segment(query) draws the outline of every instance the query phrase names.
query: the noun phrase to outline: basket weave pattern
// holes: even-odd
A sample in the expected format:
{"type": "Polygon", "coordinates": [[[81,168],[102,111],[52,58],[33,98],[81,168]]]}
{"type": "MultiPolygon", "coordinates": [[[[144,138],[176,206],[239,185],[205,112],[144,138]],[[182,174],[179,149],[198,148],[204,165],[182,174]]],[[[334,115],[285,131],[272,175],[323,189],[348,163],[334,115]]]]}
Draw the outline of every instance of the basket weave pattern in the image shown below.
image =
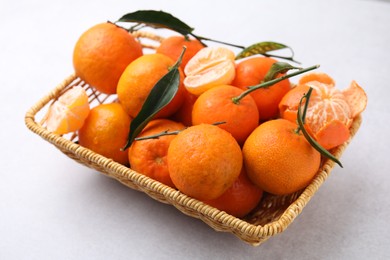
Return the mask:
{"type": "MultiPolygon", "coordinates": [[[[305,206],[328,177],[335,163],[325,158],[314,180],[303,190],[290,195],[278,196],[264,194],[260,203],[254,211],[243,219],[239,219],[188,196],[178,191],[151,179],[126,167],[77,144],[77,133],[61,136],[48,132],[45,127],[45,115],[38,121],[36,117],[38,113],[44,113],[55,100],[68,89],[76,85],[81,86],[87,91],[91,107],[103,103],[116,102],[116,96],[99,93],[74,75],[71,75],[62,82],[27,111],[25,118],[25,123],[30,130],[52,144],[67,156],[75,161],[100,172],[112,178],[133,189],[143,192],[157,201],[175,206],[181,212],[192,217],[200,219],[215,230],[232,233],[242,240],[252,245],[259,245],[271,237],[284,231],[302,211],[305,206]]],[[[362,120],[360,116],[354,120],[351,129],[351,137],[349,141],[331,151],[338,159],[359,128],[362,120]]],[[[136,33],[136,38],[143,37],[157,41],[162,41],[161,37],[147,33],[136,33]]],[[[153,45],[143,44],[144,48],[154,48],[153,45]]]]}

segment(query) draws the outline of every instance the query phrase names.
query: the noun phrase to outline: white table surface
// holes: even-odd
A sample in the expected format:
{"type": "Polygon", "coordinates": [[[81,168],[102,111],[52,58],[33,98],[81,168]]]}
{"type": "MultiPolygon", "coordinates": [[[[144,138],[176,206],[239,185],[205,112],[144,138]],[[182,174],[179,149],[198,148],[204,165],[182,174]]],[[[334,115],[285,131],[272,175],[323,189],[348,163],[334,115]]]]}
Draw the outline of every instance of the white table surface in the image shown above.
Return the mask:
{"type": "Polygon", "coordinates": [[[38,1],[2,0],[0,4],[0,86],[1,90],[0,207],[0,259],[245,259],[390,259],[389,197],[390,185],[389,151],[390,39],[390,1],[349,0],[345,1],[326,0],[232,1],[228,0],[210,1],[38,1]],[[321,63],[321,70],[333,76],[339,88],[345,88],[353,78],[367,91],[369,101],[360,130],[341,158],[345,168],[336,167],[326,182],[294,222],[282,233],[273,237],[259,247],[249,246],[231,234],[216,232],[202,222],[182,214],[170,205],[165,205],[73,161],[38,136],[29,131],[24,124],[24,114],[31,106],[73,71],[71,59],[74,43],[82,32],[94,24],[108,20],[114,21],[124,14],[141,9],[152,9],[170,12],[195,28],[197,34],[221,40],[247,45],[260,41],[270,40],[288,44],[295,50],[296,58],[305,66],[321,63]]]}

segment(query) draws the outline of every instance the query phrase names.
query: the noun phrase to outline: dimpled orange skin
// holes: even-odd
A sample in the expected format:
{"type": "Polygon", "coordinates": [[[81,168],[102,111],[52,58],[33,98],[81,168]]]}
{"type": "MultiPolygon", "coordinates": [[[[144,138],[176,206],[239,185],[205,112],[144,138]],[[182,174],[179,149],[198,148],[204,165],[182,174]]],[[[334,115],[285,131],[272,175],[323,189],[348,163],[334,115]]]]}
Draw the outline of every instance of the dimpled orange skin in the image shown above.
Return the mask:
{"type": "Polygon", "coordinates": [[[225,122],[217,126],[232,134],[239,144],[242,145],[251,132],[258,126],[259,120],[259,113],[255,102],[252,97],[248,95],[242,99],[236,104],[231,99],[238,96],[244,91],[238,88],[228,85],[221,85],[208,90],[199,96],[193,107],[192,114],[192,122],[194,126],[203,123],[212,124],[218,122],[225,122]]]}
{"type": "Polygon", "coordinates": [[[140,43],[134,39],[134,37],[125,30],[109,22],[95,25],[83,33],[78,40],[74,48],[73,57],[73,63],[76,74],[78,76],[87,83],[103,93],[110,94],[115,94],[118,81],[122,73],[129,63],[143,54],[142,47],[140,43]]]}
{"type": "Polygon", "coordinates": [[[266,122],[257,127],[247,139],[243,148],[244,163],[248,176],[252,182],[265,191],[272,194],[281,195],[289,194],[305,188],[311,182],[320,167],[321,154],[310,145],[302,134],[295,133],[297,125],[285,119],[274,119],[266,122]]]}
{"type": "Polygon", "coordinates": [[[128,165],[128,150],[123,151],[121,150],[126,144],[130,128],[131,119],[123,109],[121,105],[117,103],[111,103],[109,104],[104,104],[94,107],[90,112],[82,128],[78,131],[79,143],[82,146],[90,149],[95,152],[124,165],[128,165]]]}
{"type": "MultiPolygon", "coordinates": [[[[175,137],[175,135],[166,135],[155,139],[151,139],[136,141],[135,140],[129,150],[129,161],[132,169],[149,177],[173,188],[175,187],[169,175],[167,163],[167,154],[170,143],[175,137]]],[[[184,129],[184,125],[174,121],[166,119],[156,119],[149,122],[138,137],[145,137],[157,134],[166,131],[175,131],[184,129]]]]}
{"type": "MultiPolygon", "coordinates": [[[[145,54],[128,65],[119,80],[117,88],[117,93],[119,101],[124,107],[127,113],[132,117],[136,117],[150,92],[155,85],[164,75],[168,73],[170,68],[175,64],[175,61],[163,54],[145,54]]],[[[184,91],[186,91],[182,83],[184,77],[181,68],[179,68],[180,78],[179,88],[174,99],[155,116],[159,118],[164,118],[174,114],[179,109],[183,102],[184,98],[184,91]]]]}
{"type": "Polygon", "coordinates": [[[179,190],[185,194],[200,200],[209,200],[214,199],[222,195],[234,182],[240,174],[242,167],[242,152],[236,140],[226,131],[215,126],[206,124],[200,124],[202,125],[192,126],[179,133],[171,143],[168,150],[168,167],[172,181],[179,190]]]}
{"type": "MultiPolygon", "coordinates": [[[[264,79],[272,64],[276,62],[274,59],[266,57],[253,57],[239,62],[236,67],[236,75],[231,85],[238,87],[244,90],[251,86],[259,85],[264,79]]],[[[288,79],[286,79],[269,87],[256,90],[250,94],[256,102],[259,112],[260,121],[265,121],[271,119],[277,118],[279,114],[278,106],[281,99],[290,89],[291,85],[288,79]]]]}

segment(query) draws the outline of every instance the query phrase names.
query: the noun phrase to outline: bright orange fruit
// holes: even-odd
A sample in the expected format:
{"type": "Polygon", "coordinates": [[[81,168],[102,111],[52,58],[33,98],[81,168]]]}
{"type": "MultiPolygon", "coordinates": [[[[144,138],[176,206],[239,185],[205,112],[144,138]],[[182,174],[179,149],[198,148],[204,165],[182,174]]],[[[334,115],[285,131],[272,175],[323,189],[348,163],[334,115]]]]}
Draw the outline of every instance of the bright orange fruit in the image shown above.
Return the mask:
{"type": "Polygon", "coordinates": [[[160,44],[156,50],[157,53],[165,54],[172,59],[176,61],[180,55],[183,50],[183,46],[185,46],[186,50],[182,58],[182,61],[180,66],[183,70],[188,62],[197,52],[205,47],[201,42],[195,39],[191,38],[186,38],[180,35],[176,36],[171,36],[164,39],[160,44]]]}
{"type": "Polygon", "coordinates": [[[319,169],[321,160],[321,155],[316,149],[311,146],[302,133],[296,133],[297,124],[284,119],[276,119],[265,122],[256,128],[247,139],[243,147],[244,165],[249,178],[252,182],[263,190],[272,194],[280,195],[289,194],[300,190],[306,187],[311,181],[319,169]]]}
{"type": "Polygon", "coordinates": [[[259,113],[255,102],[252,97],[248,95],[241,99],[238,103],[234,103],[232,99],[240,95],[244,91],[236,87],[229,85],[220,85],[208,90],[199,96],[194,104],[192,112],[192,121],[193,125],[196,125],[204,123],[211,124],[219,122],[225,122],[217,126],[232,134],[232,135],[241,146],[250,134],[259,124],[259,113]]]}
{"type": "Polygon", "coordinates": [[[206,203],[218,209],[226,212],[236,217],[242,218],[252,211],[258,204],[262,198],[263,192],[260,188],[253,184],[249,179],[244,169],[244,167],[239,176],[230,188],[226,191],[219,197],[213,200],[203,201],[206,203]]]}
{"type": "Polygon", "coordinates": [[[187,90],[191,93],[198,96],[207,90],[215,86],[231,83],[235,76],[235,62],[234,64],[235,54],[231,50],[224,47],[207,47],[200,50],[187,64],[184,71],[186,77],[184,80],[184,84],[187,90]]]}
{"type": "MultiPolygon", "coordinates": [[[[128,158],[129,156],[130,167],[134,170],[173,188],[175,187],[170,177],[167,164],[167,155],[170,142],[176,137],[173,135],[166,135],[158,138],[134,141],[129,149],[128,158]]],[[[147,137],[166,131],[175,131],[184,129],[184,125],[167,119],[156,119],[149,122],[138,137],[147,137]]]]}
{"type": "MultiPolygon", "coordinates": [[[[175,61],[163,54],[156,53],[154,54],[146,54],[138,58],[128,65],[119,80],[117,88],[117,93],[119,101],[124,107],[126,112],[133,118],[137,116],[150,92],[155,85],[164,75],[168,73],[170,68],[175,64],[175,61]]],[[[180,83],[178,91],[173,100],[155,116],[159,118],[168,117],[174,114],[179,109],[183,102],[185,89],[182,84],[183,76],[182,70],[179,67],[180,77],[180,83]]]]}
{"type": "Polygon", "coordinates": [[[107,104],[102,104],[92,108],[82,128],[78,132],[79,144],[84,147],[124,165],[128,165],[128,151],[122,151],[122,149],[126,144],[130,128],[131,119],[119,103],[111,103],[107,104]]]}
{"type": "Polygon", "coordinates": [[[353,81],[349,87],[344,90],[340,90],[335,87],[333,82],[330,77],[323,73],[318,73],[314,74],[309,74],[299,81],[297,86],[291,90],[284,96],[279,105],[281,117],[296,122],[297,111],[300,99],[312,86],[313,90],[309,103],[305,120],[305,127],[318,142],[322,146],[326,149],[331,149],[343,143],[348,140],[350,135],[349,130],[352,123],[353,119],[365,109],[367,102],[367,97],[363,89],[353,81]]]}
{"type": "Polygon", "coordinates": [[[239,175],[241,171],[243,162],[241,148],[231,134],[216,126],[207,124],[196,125],[189,127],[181,132],[172,140],[168,150],[168,167],[171,179],[177,188],[183,193],[200,200],[209,200],[214,199],[220,196],[232,185],[239,175]]]}
{"type": "MultiPolygon", "coordinates": [[[[267,73],[276,60],[268,57],[252,57],[254,58],[249,58],[238,63],[236,67],[236,75],[231,85],[238,87],[246,91],[248,87],[257,85],[262,83],[267,73]]],[[[260,121],[264,121],[278,117],[279,113],[278,105],[283,96],[291,89],[291,85],[288,79],[287,79],[266,88],[259,89],[249,94],[255,101],[258,108],[260,121]]]]}
{"type": "Polygon", "coordinates": [[[76,74],[78,76],[87,83],[103,93],[110,94],[115,94],[118,81],[122,73],[129,63],[143,54],[141,44],[130,34],[124,29],[112,23],[107,22],[95,25],[83,33],[78,40],[74,48],[73,57],[73,63],[76,74]]]}

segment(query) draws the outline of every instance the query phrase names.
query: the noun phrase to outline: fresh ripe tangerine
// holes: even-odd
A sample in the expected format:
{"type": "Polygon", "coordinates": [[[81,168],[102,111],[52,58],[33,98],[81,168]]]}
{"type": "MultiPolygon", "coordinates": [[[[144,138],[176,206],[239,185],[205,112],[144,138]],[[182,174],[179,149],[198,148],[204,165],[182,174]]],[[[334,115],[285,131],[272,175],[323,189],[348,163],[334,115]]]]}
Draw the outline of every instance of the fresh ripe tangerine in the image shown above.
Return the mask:
{"type": "Polygon", "coordinates": [[[216,126],[207,124],[200,124],[202,125],[192,126],[182,131],[172,140],[168,150],[168,167],[172,181],[175,185],[182,193],[200,200],[209,200],[214,199],[222,195],[231,186],[238,177],[241,171],[243,162],[241,148],[231,134],[216,126]]]}
{"type": "MultiPolygon", "coordinates": [[[[175,188],[168,171],[167,158],[168,148],[171,142],[176,137],[173,135],[165,135],[157,138],[135,141],[134,141],[129,149],[129,154],[128,154],[130,165],[132,169],[149,177],[173,188],[175,188]]],[[[166,131],[175,131],[184,129],[184,125],[174,121],[166,119],[157,119],[149,122],[138,137],[148,137],[166,131]]]]}
{"type": "Polygon", "coordinates": [[[183,56],[182,61],[180,66],[183,70],[190,59],[200,50],[205,47],[201,42],[195,39],[190,38],[186,38],[183,36],[171,36],[164,39],[160,44],[156,50],[157,53],[165,54],[169,57],[174,60],[178,59],[183,49],[183,46],[186,46],[186,50],[183,56]]]}
{"type": "MultiPolygon", "coordinates": [[[[117,88],[117,93],[119,101],[124,107],[126,112],[133,118],[137,116],[150,92],[155,85],[164,75],[168,73],[170,69],[176,62],[164,54],[155,53],[157,54],[146,54],[138,58],[128,65],[119,80],[117,88]]],[[[180,77],[180,83],[178,91],[172,101],[155,116],[160,118],[164,117],[168,117],[176,112],[182,104],[184,92],[185,90],[182,83],[183,77],[182,71],[179,67],[180,77]]]]}
{"type": "Polygon", "coordinates": [[[353,81],[347,90],[339,90],[332,84],[321,83],[326,81],[321,80],[324,79],[323,72],[316,82],[315,77],[319,74],[309,75],[312,81],[300,80],[297,86],[289,91],[280,102],[279,106],[281,117],[289,120],[295,123],[297,116],[297,111],[302,94],[306,94],[311,86],[313,90],[306,113],[305,127],[321,146],[329,150],[343,143],[348,140],[350,136],[349,129],[352,123],[353,119],[365,109],[367,102],[367,97],[363,89],[353,81]]]}
{"type": "MultiPolygon", "coordinates": [[[[249,87],[262,83],[267,73],[276,60],[268,57],[253,57],[242,61],[237,64],[235,73],[236,75],[231,85],[238,87],[245,90],[249,87]]],[[[260,121],[264,121],[275,118],[279,115],[278,105],[283,96],[290,90],[291,86],[289,79],[286,79],[269,87],[256,90],[250,94],[255,101],[258,108],[260,121]]]]}
{"type": "Polygon", "coordinates": [[[246,172],[243,168],[239,176],[230,188],[224,192],[221,196],[213,200],[204,201],[205,203],[218,209],[226,212],[236,217],[241,218],[248,214],[257,206],[261,199],[263,194],[262,190],[251,182],[247,176],[246,172]]]}
{"type": "Polygon", "coordinates": [[[230,84],[233,80],[235,76],[235,54],[231,50],[224,47],[206,47],[197,52],[187,64],[184,71],[186,77],[184,80],[184,84],[187,90],[191,93],[198,96],[207,90],[215,86],[226,84],[230,84]]]}
{"type": "Polygon", "coordinates": [[[204,123],[211,124],[219,122],[225,122],[217,126],[232,134],[232,135],[241,146],[253,130],[258,126],[259,120],[259,113],[255,102],[251,96],[247,95],[238,102],[236,104],[232,99],[238,96],[245,91],[230,85],[221,85],[208,90],[199,96],[193,107],[192,114],[192,121],[193,125],[196,125],[204,123]]]}
{"type": "Polygon", "coordinates": [[[141,44],[130,34],[124,29],[112,23],[107,22],[95,25],[83,33],[78,40],[74,48],[73,57],[73,63],[76,75],[102,93],[111,94],[115,94],[118,81],[121,75],[129,63],[139,57],[143,54],[141,44]]]}
{"type": "Polygon", "coordinates": [[[83,88],[79,86],[75,86],[60,96],[56,102],[49,108],[48,116],[46,120],[47,127],[48,131],[61,135],[67,133],[76,131],[81,128],[90,111],[90,108],[88,100],[88,96],[83,88]]]}
{"type": "Polygon", "coordinates": [[[252,182],[263,190],[272,194],[279,195],[289,194],[300,190],[306,187],[311,181],[316,174],[320,166],[321,159],[321,155],[316,149],[312,147],[302,134],[296,132],[297,125],[285,119],[274,119],[266,122],[257,127],[247,139],[243,147],[244,165],[249,178],[252,182]]]}
{"type": "Polygon", "coordinates": [[[119,103],[111,103],[107,104],[102,104],[92,108],[82,128],[78,131],[79,143],[82,146],[124,165],[128,165],[128,151],[123,151],[121,150],[126,144],[130,128],[131,119],[119,103]]]}

